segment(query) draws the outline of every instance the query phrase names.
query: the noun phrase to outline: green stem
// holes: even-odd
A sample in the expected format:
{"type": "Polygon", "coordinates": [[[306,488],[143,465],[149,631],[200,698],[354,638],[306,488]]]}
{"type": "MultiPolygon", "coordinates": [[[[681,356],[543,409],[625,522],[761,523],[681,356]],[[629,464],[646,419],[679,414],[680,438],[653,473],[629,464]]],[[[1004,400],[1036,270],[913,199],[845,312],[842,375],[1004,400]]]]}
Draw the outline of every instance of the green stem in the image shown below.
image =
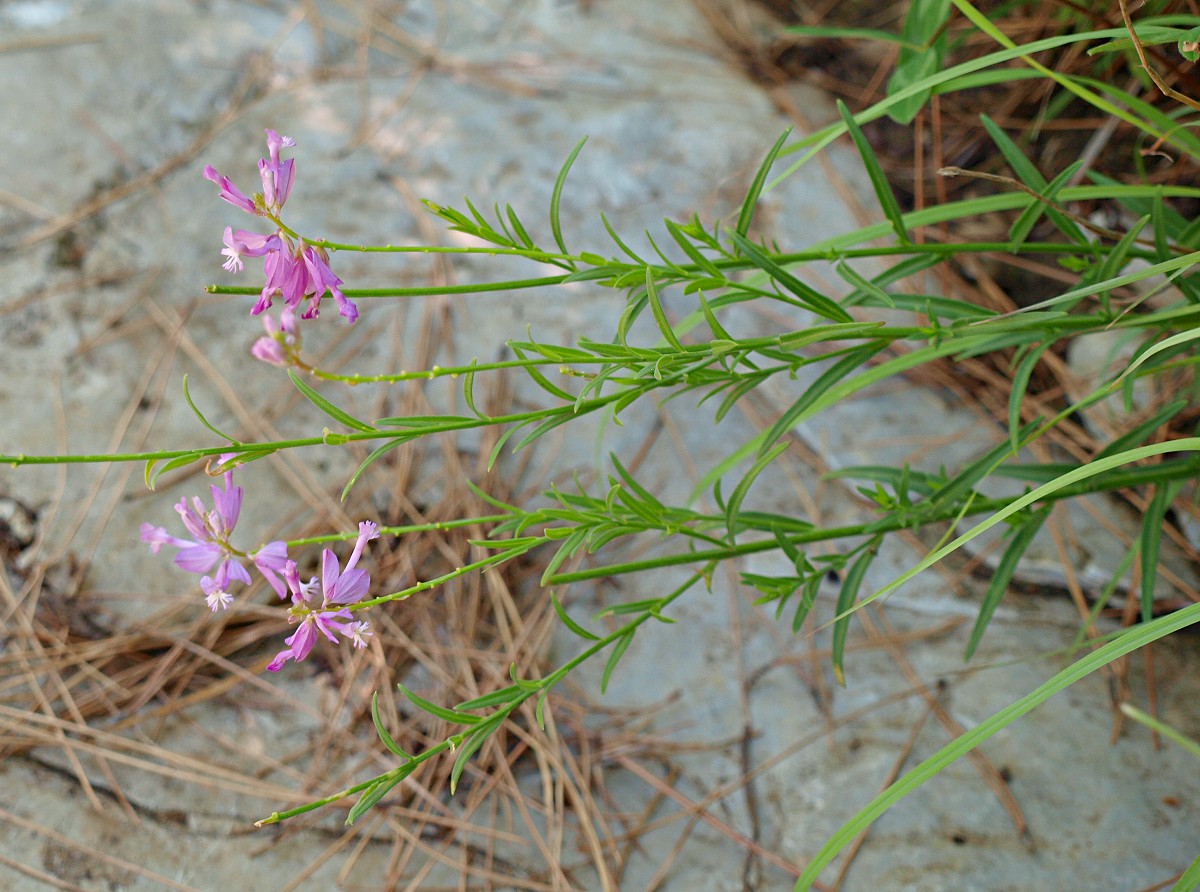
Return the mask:
{"type": "MultiPolygon", "coordinates": [[[[515,691],[513,699],[491,713],[478,724],[510,715],[515,709],[535,695],[542,695],[580,665],[635,631],[648,620],[661,615],[662,611],[703,577],[703,573],[697,572],[685,583],[656,602],[652,608],[648,609],[615,631],[601,638],[538,682],[535,688],[515,691]]],[[[472,724],[467,729],[452,736],[387,772],[338,792],[296,808],[272,814],[256,823],[259,827],[279,822],[339,801],[382,784],[393,782],[412,773],[422,763],[440,754],[457,749],[466,739],[476,725],[472,724]]]]}
{"type": "MultiPolygon", "coordinates": [[[[1024,496],[985,499],[977,496],[967,512],[963,513],[961,504],[954,502],[933,511],[923,512],[918,502],[911,511],[898,512],[873,522],[829,528],[816,528],[786,535],[785,540],[795,545],[892,532],[1003,510],[1024,496]]],[[[781,548],[779,538],[773,538],[705,550],[625,562],[552,575],[546,581],[546,585],[559,585],[699,562],[717,562],[781,548]]],[[[1192,459],[1166,462],[1142,468],[1126,469],[1066,486],[1046,496],[1044,502],[1055,502],[1080,496],[1172,481],[1193,479],[1200,471],[1200,456],[1192,459]]],[[[1005,474],[1002,468],[996,474],[1021,478],[1019,474],[1005,474]]],[[[1072,466],[1069,471],[1083,466],[1072,466]]]]}

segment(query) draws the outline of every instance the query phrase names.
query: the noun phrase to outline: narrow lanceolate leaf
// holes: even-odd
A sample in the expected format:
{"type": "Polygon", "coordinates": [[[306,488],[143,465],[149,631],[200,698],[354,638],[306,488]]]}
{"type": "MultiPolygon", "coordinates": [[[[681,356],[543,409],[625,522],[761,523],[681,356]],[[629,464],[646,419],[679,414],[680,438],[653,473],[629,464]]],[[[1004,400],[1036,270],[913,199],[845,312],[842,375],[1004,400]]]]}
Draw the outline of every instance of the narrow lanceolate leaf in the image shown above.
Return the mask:
{"type": "Polygon", "coordinates": [[[759,474],[784,451],[789,447],[790,443],[786,441],[776,444],[771,448],[760,454],[748,472],[738,483],[731,495],[725,509],[725,517],[727,529],[730,537],[734,536],[738,526],[738,512],[752,484],[759,474]]]}
{"type": "MultiPolygon", "coordinates": [[[[1078,160],[1071,164],[1050,181],[1041,193],[1042,200],[1034,200],[1019,216],[1010,229],[1009,236],[1009,250],[1014,254],[1018,252],[1041,216],[1054,208],[1053,203],[1060,192],[1083,165],[1083,160],[1078,160]]],[[[1055,219],[1063,219],[1063,215],[1059,214],[1055,219]]]]}
{"type": "Polygon", "coordinates": [[[806,892],[814,887],[820,874],[838,854],[886,811],[927,781],[941,773],[952,763],[1045,702],[1051,697],[1096,671],[1132,652],[1200,621],[1200,604],[1194,604],[1149,623],[1133,627],[1058,673],[1033,691],[974,726],[892,783],[837,830],[809,862],[794,886],[794,892],[806,892]]]}
{"type": "Polygon", "coordinates": [[[398,688],[413,704],[423,711],[449,722],[460,724],[478,724],[482,719],[478,716],[438,706],[414,693],[403,684],[399,683],[398,688]]]}
{"type": "Polygon", "coordinates": [[[474,729],[460,747],[453,767],[450,779],[450,790],[452,796],[455,792],[462,773],[469,759],[500,726],[508,715],[504,710],[490,717],[484,722],[474,729]]]}
{"type": "Polygon", "coordinates": [[[1200,856],[1198,856],[1181,876],[1169,892],[1195,892],[1200,886],[1200,856]]]}
{"type": "Polygon", "coordinates": [[[825,318],[838,322],[851,323],[855,321],[839,304],[802,282],[774,260],[769,254],[749,240],[737,233],[730,233],[729,237],[737,249],[760,269],[767,273],[782,287],[797,297],[802,304],[825,318]]]}
{"type": "Polygon", "coordinates": [[[391,752],[406,760],[410,760],[414,757],[400,747],[383,724],[378,708],[378,691],[372,694],[371,713],[373,722],[380,739],[391,752]]]}
{"type": "MultiPolygon", "coordinates": [[[[409,772],[402,772],[398,774],[389,773],[366,789],[352,808],[347,816],[345,823],[348,827],[353,824],[363,815],[373,807],[395,786],[407,777],[409,772]]],[[[417,763],[413,763],[414,769],[417,763]]]]}
{"type": "Polygon", "coordinates": [[[1182,485],[1182,481],[1176,481],[1166,484],[1157,486],[1150,503],[1145,512],[1140,538],[1141,550],[1141,573],[1140,577],[1142,622],[1148,622],[1152,619],[1154,599],[1163,528],[1166,513],[1182,485]]]}
{"type": "Polygon", "coordinates": [[[838,110],[861,157],[881,207],[901,243],[906,245],[912,243],[905,227],[900,207],[875,153],[858,123],[842,101],[838,100],[837,104],[838,110]]]}
{"type": "Polygon", "coordinates": [[[407,442],[407,438],[397,438],[386,442],[372,451],[360,464],[347,481],[340,496],[341,501],[345,501],[351,489],[368,467],[388,452],[407,442]]]}
{"type": "Polygon", "coordinates": [[[620,660],[632,642],[635,630],[632,628],[617,640],[603,671],[601,682],[601,692],[605,694],[612,674],[620,660]]]}
{"type": "MultiPolygon", "coordinates": [[[[887,95],[891,97],[940,71],[944,58],[946,40],[943,31],[950,14],[951,0],[911,0],[903,31],[903,42],[895,70],[887,85],[887,95]]],[[[895,104],[887,114],[899,123],[908,125],[929,99],[932,89],[928,88],[895,104]]]]}
{"type": "MultiPolygon", "coordinates": [[[[985,129],[1019,180],[1038,193],[1044,193],[1047,187],[1047,182],[1038,169],[1015,142],[990,118],[985,114],[980,116],[985,129]]],[[[1045,213],[1058,229],[1074,242],[1087,245],[1089,240],[1076,223],[1063,213],[1052,206],[1045,208],[1045,213]]]]}
{"type": "Polygon", "coordinates": [[[557,597],[551,592],[551,598],[552,606],[559,618],[568,629],[578,636],[587,640],[598,641],[600,637],[589,631],[571,618],[566,612],[565,609],[557,597]]]}
{"type": "Polygon", "coordinates": [[[655,284],[653,270],[647,266],[645,274],[646,291],[654,317],[659,329],[667,343],[677,350],[683,352],[684,348],[673,329],[667,316],[655,284]]]}
{"type": "Polygon", "coordinates": [[[363,432],[375,432],[377,429],[342,410],[320,394],[289,369],[288,374],[294,386],[314,405],[326,414],[348,427],[363,432]]]}
{"type": "Polygon", "coordinates": [[[1047,350],[1053,345],[1054,341],[1046,341],[1025,355],[1019,364],[1014,374],[1010,392],[1008,409],[1010,446],[1014,455],[1021,446],[1020,415],[1021,405],[1028,389],[1029,382],[1035,367],[1047,350]]]}
{"type": "Polygon", "coordinates": [[[999,603],[1005,594],[1021,558],[1044,523],[1050,512],[1050,507],[1032,513],[1029,520],[1016,531],[1005,550],[991,579],[969,638],[964,657],[964,661],[969,661],[973,656],[999,603]]]}
{"type": "Polygon", "coordinates": [[[1160,427],[1168,422],[1190,405],[1189,400],[1185,399],[1179,399],[1167,405],[1159,412],[1138,426],[1109,443],[1106,447],[1094,456],[1093,460],[1102,458],[1121,452],[1139,445],[1160,427]]]}
{"type": "Polygon", "coordinates": [[[562,232],[560,213],[560,206],[562,194],[566,179],[573,164],[588,138],[584,136],[575,146],[564,163],[556,179],[552,193],[550,207],[550,225],[556,243],[561,253],[565,254],[569,253],[566,247],[562,232]]]}
{"type": "Polygon", "coordinates": [[[212,424],[208,420],[195,404],[190,394],[188,383],[188,375],[184,373],[182,386],[186,401],[199,421],[208,429],[220,438],[236,446],[241,445],[240,441],[219,430],[212,424]]]}
{"type": "Polygon", "coordinates": [[[854,605],[865,574],[878,551],[879,540],[877,537],[854,562],[847,572],[838,598],[832,636],[832,661],[834,673],[839,684],[845,686],[844,669],[844,655],[850,620],[852,616],[850,612],[854,605]]]}
{"type": "Polygon", "coordinates": [[[769,152],[755,175],[742,206],[736,228],[738,234],[744,237],[748,234],[756,207],[766,182],[769,171],[791,131],[789,127],[779,137],[769,152]]]}

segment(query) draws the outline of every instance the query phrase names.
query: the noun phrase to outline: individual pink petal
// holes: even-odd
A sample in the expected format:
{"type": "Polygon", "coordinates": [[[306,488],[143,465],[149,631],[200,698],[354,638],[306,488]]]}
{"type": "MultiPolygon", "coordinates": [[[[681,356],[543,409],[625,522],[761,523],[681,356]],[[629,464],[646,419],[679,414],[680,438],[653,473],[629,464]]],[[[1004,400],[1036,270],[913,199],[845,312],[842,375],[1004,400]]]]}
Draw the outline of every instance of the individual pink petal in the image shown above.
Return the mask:
{"type": "Polygon", "coordinates": [[[337,558],[331,549],[323,549],[322,556],[321,589],[328,601],[331,592],[336,588],[340,575],[340,570],[337,558]]]}
{"type": "Polygon", "coordinates": [[[195,543],[172,536],[162,527],[157,527],[147,523],[142,523],[140,527],[140,537],[142,541],[150,544],[152,553],[157,554],[164,543],[181,548],[191,546],[195,543]]]}
{"type": "Polygon", "coordinates": [[[220,190],[220,198],[249,213],[256,214],[261,213],[252,200],[243,193],[226,177],[222,175],[211,165],[204,167],[203,176],[218,185],[220,190]]]}
{"type": "Polygon", "coordinates": [[[214,612],[228,608],[233,600],[233,596],[216,580],[206,576],[201,578],[201,587],[205,594],[205,599],[209,608],[214,612]]]}
{"type": "Polygon", "coordinates": [[[267,671],[279,671],[288,660],[302,661],[307,657],[316,641],[316,630],[312,621],[306,619],[291,636],[285,639],[285,643],[291,646],[280,652],[267,667],[267,671]]]}
{"type": "Polygon", "coordinates": [[[280,575],[284,571],[287,560],[287,547],[284,541],[274,541],[264,546],[252,554],[251,558],[257,568],[281,599],[286,599],[288,595],[288,589],[287,585],[280,575]]]}
{"type": "Polygon", "coordinates": [[[359,533],[352,553],[345,566],[347,571],[355,567],[362,554],[367,542],[379,538],[378,525],[370,521],[359,522],[359,533]]]}
{"type": "Polygon", "coordinates": [[[175,562],[180,568],[188,572],[200,574],[209,572],[221,559],[226,554],[220,546],[209,543],[196,543],[183,548],[176,555],[175,562]]]}
{"type": "Polygon", "coordinates": [[[370,584],[370,578],[367,572],[357,567],[344,572],[338,580],[333,589],[326,588],[324,592],[327,602],[341,604],[350,604],[358,602],[367,594],[370,584]]]}

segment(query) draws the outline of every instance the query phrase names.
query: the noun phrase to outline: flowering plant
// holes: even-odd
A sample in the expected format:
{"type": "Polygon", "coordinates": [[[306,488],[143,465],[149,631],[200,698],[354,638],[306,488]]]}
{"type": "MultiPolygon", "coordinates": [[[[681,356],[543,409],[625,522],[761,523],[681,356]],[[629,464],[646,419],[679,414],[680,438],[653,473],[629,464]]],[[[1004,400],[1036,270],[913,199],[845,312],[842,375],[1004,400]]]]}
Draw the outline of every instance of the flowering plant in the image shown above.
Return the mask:
{"type": "MultiPolygon", "coordinates": [[[[1183,486],[1200,472],[1200,438],[1180,431],[1200,330],[1193,327],[1200,287],[1184,275],[1200,261],[1197,228],[1167,205],[1168,197],[1200,198],[1195,188],[1073,184],[1075,164],[1047,180],[1013,140],[985,117],[985,131],[1019,176],[996,195],[904,211],[861,125],[873,117],[923,104],[935,91],[966,90],[970,72],[943,70],[932,56],[912,63],[887,101],[854,116],[842,105],[838,123],[789,143],[787,132],[771,147],[729,223],[665,220],[665,245],[639,254],[611,228],[611,253],[568,250],[559,213],[564,184],[583,143],[573,149],[553,185],[548,221],[554,247],[542,247],[510,207],[490,219],[468,202],[466,210],[429,203],[429,211],[472,243],[445,252],[523,259],[555,274],[473,286],[480,292],[580,285],[618,290],[627,300],[612,337],[561,344],[509,339],[504,359],[389,374],[348,375],[329,371],[303,355],[303,334],[330,295],[348,323],[359,319],[353,296],[413,296],[414,289],[353,290],[332,271],[331,256],[340,251],[423,252],[434,248],[351,245],[309,238],[286,226],[281,215],[296,182],[294,140],[267,129],[267,156],[257,163],[263,191],[248,195],[210,165],[202,172],[228,204],[271,224],[269,233],[224,228],[224,268],[239,274],[248,258],[263,258],[262,287],[213,286],[209,292],[256,297],[249,314],[263,317],[264,331],[251,350],[265,365],[285,368],[296,391],[336,429],[289,440],[245,442],[222,436],[220,445],[120,456],[145,460],[148,483],[168,469],[215,458],[223,486],[211,485],[211,509],[198,496],[175,505],[190,540],[146,522],[140,537],[156,553],[169,544],[179,568],[201,576],[200,589],[212,612],[236,608],[232,584],[253,585],[252,566],[284,602],[292,632],[266,668],[275,673],[307,659],[320,639],[364,650],[376,645],[368,611],[540,552],[549,607],[579,642],[578,651],[540,678],[524,678],[514,665],[511,684],[450,707],[400,686],[413,705],[461,729],[410,754],[373,714],[381,742],[397,758],[393,767],[315,802],[268,816],[265,825],[353,797],[347,820],[356,821],[432,758],[452,758],[451,793],[474,753],[527,702],[544,730],[551,691],[578,666],[606,654],[600,685],[606,687],[636,635],[652,621],[673,623],[676,603],[730,564],[740,584],[798,631],[810,627],[824,585],[837,580],[827,631],[832,672],[843,683],[849,629],[859,610],[994,528],[1010,531],[964,647],[973,656],[1018,565],[1055,505],[1083,496],[1141,490],[1142,529],[1122,568],[1137,566],[1136,605],[1141,623],[1120,632],[1001,712],[981,722],[887,788],[832,837],[800,874],[796,889],[812,888],[823,868],[883,811],[962,755],[1069,685],[1157,639],[1200,621],[1200,604],[1159,615],[1159,565],[1164,521],[1183,486]],[[539,504],[517,506],[482,493],[496,513],[457,521],[487,530],[474,544],[486,554],[439,576],[371,597],[367,543],[405,531],[367,520],[330,538],[355,542],[343,566],[332,547],[320,553],[320,575],[303,582],[294,542],[273,541],[247,552],[230,542],[244,503],[233,469],[285,449],[366,444],[372,449],[346,484],[343,495],[384,455],[419,438],[486,428],[500,431],[490,463],[586,416],[618,421],[638,402],[670,397],[713,408],[717,423],[765,382],[802,382],[799,392],[759,432],[733,434],[725,458],[702,472],[700,491],[715,508],[670,503],[616,455],[599,480],[546,489],[539,504]],[[896,375],[980,355],[1012,369],[1004,428],[987,451],[962,464],[930,470],[876,465],[844,466],[831,476],[855,480],[875,511],[869,520],[837,526],[756,503],[752,489],[780,458],[799,425],[896,375]],[[841,135],[853,142],[876,197],[881,222],[788,251],[751,235],[756,209],[779,159],[803,151],[785,176],[841,135]],[[977,259],[1001,253],[1055,258],[1071,285],[1049,299],[1009,313],[924,291],[924,274],[956,259],[977,259]],[[1133,357],[1079,398],[1063,396],[1051,417],[1032,411],[1025,397],[1037,365],[1076,337],[1112,331],[1124,332],[1137,345],[1133,357]],[[1166,395],[1093,454],[1069,461],[1027,462],[1027,448],[1046,444],[1066,420],[1143,379],[1160,381],[1166,395]],[[310,383],[381,383],[460,378],[467,412],[359,419],[310,383]],[[676,585],[601,611],[608,630],[596,632],[564,607],[556,587],[683,568],[676,585]],[[868,574],[889,537],[928,526],[946,534],[915,567],[866,593],[868,574]],[[543,405],[490,415],[475,400],[476,381],[516,369],[542,392],[543,405]],[[1009,211],[1016,215],[1006,242],[940,238],[934,227],[1009,211]],[[1157,278],[1183,289],[1174,304],[1137,309],[1113,302],[1113,290],[1157,278]],[[1125,233],[1098,228],[1072,205],[1101,197],[1138,214],[1125,233]],[[731,318],[744,304],[770,305],[774,329],[743,335],[731,318]],[[825,293],[803,275],[813,263],[830,264],[846,287],[825,293]],[[649,556],[627,557],[620,547],[648,539],[666,545],[649,556]],[[1026,488],[997,496],[985,483],[1002,477],[1026,488]],[[778,570],[749,569],[743,558],[773,556],[778,570]],[[859,272],[864,259],[880,262],[882,272],[859,272]]],[[[1131,102],[1130,122],[1143,133],[1200,161],[1200,140],[1169,118],[1131,102]]],[[[945,21],[904,45],[933,52],[945,21]]],[[[0,457],[15,466],[65,461],[62,456],[0,457]]],[[[1008,50],[988,56],[973,72],[1018,58],[1008,50]]],[[[1098,108],[1109,102],[1084,90],[1098,108]]],[[[1071,34],[1064,44],[1096,38],[1071,34]]]]}

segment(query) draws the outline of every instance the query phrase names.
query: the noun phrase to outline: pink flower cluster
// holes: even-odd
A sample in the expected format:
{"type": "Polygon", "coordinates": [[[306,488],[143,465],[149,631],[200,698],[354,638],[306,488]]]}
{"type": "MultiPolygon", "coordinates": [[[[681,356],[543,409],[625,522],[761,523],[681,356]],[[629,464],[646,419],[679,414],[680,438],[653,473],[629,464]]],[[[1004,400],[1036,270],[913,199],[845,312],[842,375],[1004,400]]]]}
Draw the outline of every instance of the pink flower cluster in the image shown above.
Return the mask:
{"type": "Polygon", "coordinates": [[[328,293],[337,302],[340,314],[352,323],[358,318],[357,306],[341,292],[342,280],[331,271],[327,251],[288,234],[279,218],[295,181],[295,159],[281,159],[282,148],[295,146],[295,140],[267,129],[268,158],[260,159],[259,168],[263,191],[248,197],[228,178],[209,165],[204,168],[204,177],[218,185],[221,199],[248,213],[266,218],[277,224],[274,232],[265,234],[227,227],[224,232],[224,268],[232,272],[241,271],[246,257],[262,257],[266,282],[251,314],[259,315],[272,306],[274,298],[280,297],[286,305],[279,323],[264,318],[267,334],[254,345],[254,356],[278,366],[293,364],[298,346],[295,312],[304,300],[309,301],[300,318],[309,319],[318,316],[322,297],[328,293]]]}
{"type": "MultiPolygon", "coordinates": [[[[165,528],[143,523],[140,529],[141,538],[156,555],[164,544],[180,549],[175,558],[176,564],[186,571],[203,575],[200,583],[209,608],[214,611],[228,608],[233,599],[229,589],[233,580],[249,585],[253,580],[241,561],[249,559],[281,598],[287,598],[288,589],[281,577],[288,563],[286,543],[279,541],[270,542],[256,551],[247,553],[236,549],[229,541],[239,517],[244,495],[242,487],[233,485],[233,470],[227,470],[223,475],[224,488],[211,485],[213,508],[207,510],[198,496],[190,502],[182,498],[175,507],[193,540],[187,540],[170,535],[165,528]],[[216,573],[208,575],[216,567],[216,573]]],[[[222,465],[233,458],[231,454],[220,455],[222,465]]]]}
{"type": "Polygon", "coordinates": [[[294,605],[289,611],[291,622],[299,622],[299,628],[284,641],[289,647],[279,653],[267,667],[268,671],[279,671],[289,660],[302,661],[310,654],[320,632],[331,642],[338,643],[338,633],[358,648],[365,648],[372,633],[366,621],[355,621],[349,606],[362,600],[369,590],[370,578],[367,572],[356,567],[368,541],[378,538],[378,526],[372,522],[361,522],[354,549],[343,570],[331,548],[322,551],[322,573],[319,585],[315,576],[306,583],[300,581],[295,561],[287,560],[284,574],[294,605]]]}

